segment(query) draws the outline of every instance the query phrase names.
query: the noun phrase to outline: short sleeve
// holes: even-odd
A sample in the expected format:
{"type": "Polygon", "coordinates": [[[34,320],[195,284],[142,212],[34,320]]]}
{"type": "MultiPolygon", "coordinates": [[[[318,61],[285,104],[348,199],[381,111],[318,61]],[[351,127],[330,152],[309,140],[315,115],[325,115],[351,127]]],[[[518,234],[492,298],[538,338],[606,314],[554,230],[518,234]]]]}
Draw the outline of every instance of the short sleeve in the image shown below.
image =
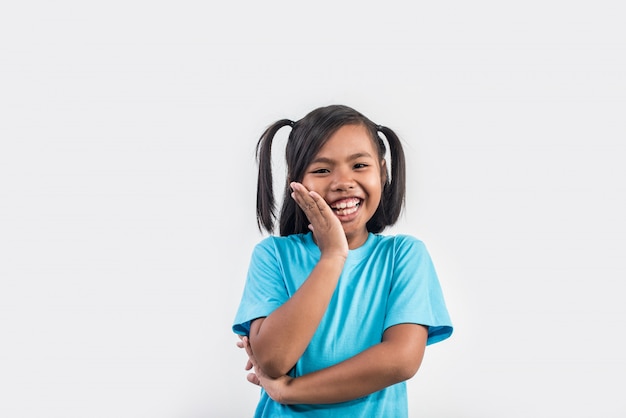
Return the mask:
{"type": "Polygon", "coordinates": [[[452,334],[453,328],[445,302],[441,286],[430,256],[424,244],[414,237],[400,235],[395,238],[394,274],[391,285],[387,311],[384,328],[403,323],[415,323],[429,327],[427,345],[444,340],[452,334]]]}
{"type": "Polygon", "coordinates": [[[232,328],[233,332],[240,335],[248,335],[251,321],[258,318],[265,317],[288,300],[288,293],[283,278],[282,269],[278,259],[276,250],[270,236],[255,246],[252,255],[248,271],[247,277],[240,304],[237,311],[232,328]]]}

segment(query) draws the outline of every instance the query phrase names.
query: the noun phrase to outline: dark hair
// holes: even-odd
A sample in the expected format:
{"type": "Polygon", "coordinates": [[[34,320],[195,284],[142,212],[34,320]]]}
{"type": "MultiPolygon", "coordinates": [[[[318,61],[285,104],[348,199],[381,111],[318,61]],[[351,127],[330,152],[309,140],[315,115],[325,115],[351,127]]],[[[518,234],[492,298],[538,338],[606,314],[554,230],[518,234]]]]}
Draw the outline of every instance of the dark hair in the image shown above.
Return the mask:
{"type": "Polygon", "coordinates": [[[382,133],[387,140],[391,156],[391,177],[386,172],[380,203],[376,211],[367,224],[367,230],[376,234],[397,221],[404,205],[406,176],[404,151],[397,135],[389,128],[375,124],[361,113],[345,105],[331,105],[313,110],[300,120],[296,122],[286,119],[279,120],[268,127],[259,139],[256,149],[256,155],[258,166],[257,199],[257,221],[260,231],[265,230],[271,234],[274,229],[276,217],[276,202],[273,189],[271,151],[273,138],[281,128],[288,125],[292,127],[286,146],[287,179],[285,183],[283,203],[278,221],[281,236],[307,232],[309,222],[304,213],[291,197],[291,189],[289,185],[291,181],[301,181],[310,163],[329,138],[343,125],[360,125],[366,128],[378,152],[379,161],[384,160],[386,153],[386,146],[379,133],[382,133]]]}

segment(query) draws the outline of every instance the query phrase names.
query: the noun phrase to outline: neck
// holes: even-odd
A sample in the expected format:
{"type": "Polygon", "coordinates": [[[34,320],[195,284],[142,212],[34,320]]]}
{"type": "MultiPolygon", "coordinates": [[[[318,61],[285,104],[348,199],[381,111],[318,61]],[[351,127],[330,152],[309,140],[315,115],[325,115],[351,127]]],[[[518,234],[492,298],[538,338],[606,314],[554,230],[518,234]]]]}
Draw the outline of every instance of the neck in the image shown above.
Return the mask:
{"type": "Polygon", "coordinates": [[[346,235],[347,240],[348,242],[348,246],[350,250],[353,250],[362,246],[367,240],[369,234],[366,230],[364,233],[360,233],[355,235],[356,236],[350,236],[346,235]]]}

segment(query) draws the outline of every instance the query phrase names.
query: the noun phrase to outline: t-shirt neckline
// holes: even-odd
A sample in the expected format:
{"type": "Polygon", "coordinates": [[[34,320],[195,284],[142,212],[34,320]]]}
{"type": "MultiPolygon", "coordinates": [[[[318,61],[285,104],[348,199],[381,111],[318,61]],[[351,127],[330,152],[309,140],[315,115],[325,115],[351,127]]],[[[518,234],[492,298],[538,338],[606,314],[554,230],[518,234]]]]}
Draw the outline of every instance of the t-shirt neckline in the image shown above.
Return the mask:
{"type": "MultiPolygon", "coordinates": [[[[371,250],[375,244],[376,239],[376,235],[370,232],[369,231],[366,241],[360,247],[353,249],[349,250],[348,257],[345,263],[349,263],[359,261],[366,257],[370,254],[371,250]]],[[[318,246],[314,241],[312,232],[308,232],[303,237],[306,247],[317,257],[321,257],[321,252],[318,246]]]]}

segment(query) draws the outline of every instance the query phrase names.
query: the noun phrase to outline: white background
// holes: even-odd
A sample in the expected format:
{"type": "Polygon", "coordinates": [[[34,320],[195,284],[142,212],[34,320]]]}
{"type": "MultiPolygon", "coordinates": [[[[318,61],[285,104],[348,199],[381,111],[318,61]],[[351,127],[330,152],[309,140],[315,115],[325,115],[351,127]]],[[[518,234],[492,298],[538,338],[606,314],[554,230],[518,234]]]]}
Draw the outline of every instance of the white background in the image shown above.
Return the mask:
{"type": "MultiPolygon", "coordinates": [[[[409,179],[406,213],[389,233],[410,233],[426,242],[436,265],[455,327],[452,338],[429,347],[419,373],[408,382],[411,416],[475,418],[528,417],[623,417],[626,413],[624,396],[626,308],[624,302],[626,210],[626,31],[619,1],[333,2],[226,2],[125,0],[102,2],[66,1],[4,1],[0,12],[0,417],[226,418],[251,416],[259,390],[245,381],[244,359],[229,328],[238,304],[252,247],[263,237],[255,226],[255,143],[266,126],[280,118],[298,119],[317,106],[338,103],[354,106],[376,122],[395,129],[406,145],[409,179]]],[[[280,156],[284,142],[277,141],[276,155],[280,156]]]]}

